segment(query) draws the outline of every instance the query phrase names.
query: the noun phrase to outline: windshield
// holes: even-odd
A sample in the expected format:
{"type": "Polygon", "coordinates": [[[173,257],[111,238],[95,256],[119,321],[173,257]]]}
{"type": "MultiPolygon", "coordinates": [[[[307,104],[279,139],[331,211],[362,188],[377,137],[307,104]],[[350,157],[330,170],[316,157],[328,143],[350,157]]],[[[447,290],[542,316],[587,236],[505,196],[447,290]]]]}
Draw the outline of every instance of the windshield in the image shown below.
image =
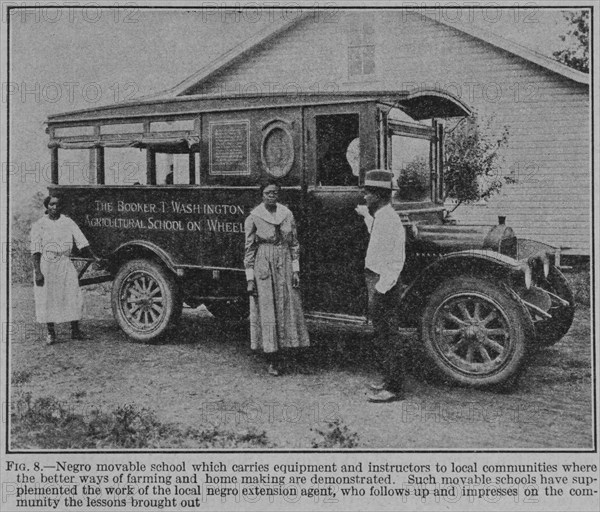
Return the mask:
{"type": "Polygon", "coordinates": [[[394,178],[398,189],[393,200],[401,202],[428,202],[432,201],[431,192],[432,185],[431,181],[432,165],[432,143],[434,139],[434,130],[426,121],[418,122],[398,110],[390,111],[388,126],[388,167],[394,174],[394,178]]]}

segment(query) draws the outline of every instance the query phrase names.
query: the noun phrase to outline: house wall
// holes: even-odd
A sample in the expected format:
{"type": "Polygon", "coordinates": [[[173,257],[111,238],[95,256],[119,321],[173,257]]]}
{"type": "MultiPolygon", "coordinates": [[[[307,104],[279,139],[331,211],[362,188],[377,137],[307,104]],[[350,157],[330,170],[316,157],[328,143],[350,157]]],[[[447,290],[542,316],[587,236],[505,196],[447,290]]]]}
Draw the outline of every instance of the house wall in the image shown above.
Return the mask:
{"type": "MultiPolygon", "coordinates": [[[[500,134],[505,124],[509,130],[509,146],[505,153],[502,173],[516,180],[515,184],[507,185],[484,206],[459,207],[453,215],[461,223],[494,224],[498,215],[504,215],[519,237],[535,239],[565,248],[565,253],[590,255],[590,128],[588,88],[462,32],[417,14],[390,11],[351,11],[335,20],[308,17],[283,34],[265,43],[228,68],[211,77],[193,92],[222,94],[275,92],[361,90],[411,90],[417,88],[443,88],[458,96],[490,123],[490,132],[500,134]],[[376,74],[358,79],[348,78],[348,30],[360,20],[369,20],[375,28],[376,74]]],[[[448,120],[447,126],[452,127],[457,120],[448,120]]]]}

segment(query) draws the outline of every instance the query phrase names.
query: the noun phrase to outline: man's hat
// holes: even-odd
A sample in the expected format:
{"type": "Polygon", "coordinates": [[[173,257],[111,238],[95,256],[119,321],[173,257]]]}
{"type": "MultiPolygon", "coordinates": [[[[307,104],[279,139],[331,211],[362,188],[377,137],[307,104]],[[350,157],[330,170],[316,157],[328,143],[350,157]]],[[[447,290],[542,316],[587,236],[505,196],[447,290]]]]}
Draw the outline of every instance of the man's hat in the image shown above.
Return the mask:
{"type": "Polygon", "coordinates": [[[393,190],[393,182],[394,174],[388,171],[375,169],[367,172],[365,178],[364,186],[367,187],[381,188],[389,190],[393,190]]]}

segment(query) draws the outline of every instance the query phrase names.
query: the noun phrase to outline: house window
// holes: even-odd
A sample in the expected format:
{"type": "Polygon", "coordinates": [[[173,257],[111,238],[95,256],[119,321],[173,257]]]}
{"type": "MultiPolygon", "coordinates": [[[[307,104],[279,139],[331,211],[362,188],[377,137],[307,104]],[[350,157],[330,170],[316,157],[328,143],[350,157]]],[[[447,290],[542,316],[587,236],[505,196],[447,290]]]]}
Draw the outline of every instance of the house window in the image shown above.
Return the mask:
{"type": "Polygon", "coordinates": [[[348,35],[348,73],[350,78],[374,75],[376,70],[375,61],[375,29],[372,21],[362,20],[356,20],[350,27],[348,35]]]}

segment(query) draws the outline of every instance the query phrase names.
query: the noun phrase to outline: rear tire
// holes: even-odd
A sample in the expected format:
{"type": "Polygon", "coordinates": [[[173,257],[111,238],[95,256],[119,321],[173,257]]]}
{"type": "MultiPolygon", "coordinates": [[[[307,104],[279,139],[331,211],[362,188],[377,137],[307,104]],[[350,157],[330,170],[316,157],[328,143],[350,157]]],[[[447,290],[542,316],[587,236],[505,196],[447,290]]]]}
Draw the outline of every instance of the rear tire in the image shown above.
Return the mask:
{"type": "Polygon", "coordinates": [[[504,288],[485,279],[465,276],[447,281],[431,294],[422,316],[421,333],[424,350],[427,357],[437,372],[444,380],[474,387],[500,386],[516,380],[526,355],[527,338],[533,333],[533,324],[523,305],[504,288]]]}
{"type": "Polygon", "coordinates": [[[122,330],[131,338],[137,341],[148,342],[156,340],[165,334],[170,327],[177,323],[180,317],[182,309],[182,301],[175,278],[171,272],[155,261],[144,259],[130,260],[119,269],[113,283],[111,298],[113,314],[122,330]]]}

